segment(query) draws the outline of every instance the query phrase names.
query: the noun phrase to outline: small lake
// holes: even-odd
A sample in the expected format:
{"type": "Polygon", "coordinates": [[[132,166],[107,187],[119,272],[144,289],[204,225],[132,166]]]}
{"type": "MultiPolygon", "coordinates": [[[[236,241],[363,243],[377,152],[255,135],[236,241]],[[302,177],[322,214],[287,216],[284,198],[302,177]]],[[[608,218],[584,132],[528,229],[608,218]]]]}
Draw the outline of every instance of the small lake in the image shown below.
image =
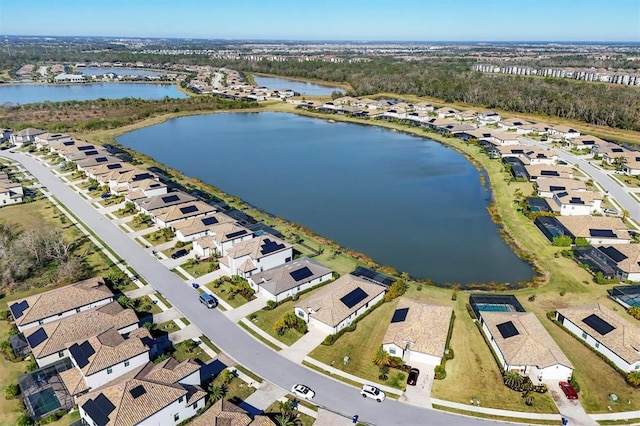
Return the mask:
{"type": "Polygon", "coordinates": [[[258,86],[263,86],[268,88],[277,90],[290,89],[297,93],[304,95],[330,95],[334,91],[338,91],[344,94],[344,90],[338,87],[332,86],[324,86],[313,83],[286,79],[282,78],[260,76],[254,74],[253,76],[255,81],[258,86]]]}
{"type": "Polygon", "coordinates": [[[532,268],[516,257],[500,237],[486,209],[491,197],[490,191],[481,185],[479,172],[459,153],[436,142],[376,127],[337,123],[289,114],[267,113],[225,113],[185,117],[131,132],[117,138],[118,142],[150,156],[160,162],[189,176],[196,177],[271,213],[302,225],[349,248],[365,253],[377,262],[419,278],[428,278],[440,283],[460,283],[513,282],[532,279],[532,268]]]}
{"type": "Polygon", "coordinates": [[[85,75],[102,75],[112,73],[118,75],[125,75],[148,76],[157,76],[167,74],[167,72],[163,72],[148,70],[140,69],[118,68],[94,68],[90,67],[88,68],[77,68],[75,72],[85,75]]]}
{"type": "Polygon", "coordinates": [[[110,99],[118,99],[127,97],[145,99],[161,99],[165,97],[176,98],[187,98],[185,94],[179,91],[175,85],[163,84],[139,83],[93,83],[89,84],[70,84],[58,85],[32,84],[0,85],[0,105],[9,102],[15,105],[49,101],[54,102],[73,100],[81,101],[101,98],[110,99]]]}

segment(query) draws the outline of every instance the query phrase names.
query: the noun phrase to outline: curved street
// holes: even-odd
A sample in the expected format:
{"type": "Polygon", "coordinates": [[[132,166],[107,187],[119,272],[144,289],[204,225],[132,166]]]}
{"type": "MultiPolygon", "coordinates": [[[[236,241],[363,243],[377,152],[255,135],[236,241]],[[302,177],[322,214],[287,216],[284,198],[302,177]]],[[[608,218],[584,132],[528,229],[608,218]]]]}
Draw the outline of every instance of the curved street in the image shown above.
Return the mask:
{"type": "Polygon", "coordinates": [[[197,293],[177,276],[159,263],[155,258],[100,213],[78,194],[66,185],[45,166],[32,157],[23,154],[4,151],[2,155],[20,163],[61,202],[154,288],[165,296],[173,306],[194,324],[219,347],[238,362],[267,380],[289,390],[294,383],[305,383],[317,392],[313,402],[348,417],[358,414],[360,421],[378,425],[408,425],[427,424],[436,426],[455,425],[469,426],[495,424],[495,421],[464,417],[410,405],[390,399],[382,403],[362,398],[357,389],[323,375],[290,361],[256,340],[217,310],[209,310],[198,301],[197,293]]]}

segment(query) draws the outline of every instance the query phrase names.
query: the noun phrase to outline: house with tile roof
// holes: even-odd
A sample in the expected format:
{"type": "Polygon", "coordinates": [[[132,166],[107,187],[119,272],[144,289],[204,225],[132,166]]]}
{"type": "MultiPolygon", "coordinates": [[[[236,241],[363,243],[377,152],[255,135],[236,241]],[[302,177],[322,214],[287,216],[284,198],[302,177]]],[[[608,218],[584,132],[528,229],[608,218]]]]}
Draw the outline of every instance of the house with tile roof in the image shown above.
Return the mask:
{"type": "Polygon", "coordinates": [[[534,164],[528,164],[524,166],[529,180],[534,181],[538,179],[547,178],[564,178],[573,179],[573,171],[572,167],[563,165],[534,164]]]}
{"type": "Polygon", "coordinates": [[[158,195],[136,200],[134,202],[139,210],[143,213],[151,215],[153,211],[181,204],[184,204],[196,201],[197,198],[182,191],[174,191],[166,194],[158,195]]]}
{"type": "Polygon", "coordinates": [[[616,264],[617,274],[621,281],[631,281],[636,282],[640,281],[640,245],[636,244],[621,244],[614,247],[604,245],[596,248],[616,264]]]}
{"type": "Polygon", "coordinates": [[[27,128],[20,131],[12,133],[9,138],[11,144],[13,144],[18,147],[21,147],[30,144],[34,142],[36,136],[41,135],[48,132],[43,130],[32,128],[27,128]]]}
{"type": "Polygon", "coordinates": [[[588,135],[583,135],[571,139],[567,139],[566,143],[569,149],[574,149],[588,152],[590,151],[595,152],[599,151],[600,146],[604,146],[609,144],[609,143],[597,137],[588,135]]]}
{"type": "Polygon", "coordinates": [[[247,278],[254,274],[285,264],[293,259],[293,250],[290,244],[270,235],[266,234],[248,240],[239,242],[226,250],[226,256],[220,258],[220,267],[222,271],[231,275],[238,275],[244,278],[247,278]]]}
{"type": "Polygon", "coordinates": [[[552,218],[559,222],[565,229],[567,229],[573,238],[584,237],[591,245],[628,244],[632,241],[628,228],[622,220],[616,217],[596,216],[560,216],[552,218]]]}
{"type": "Polygon", "coordinates": [[[252,418],[247,411],[241,408],[229,401],[222,398],[216,402],[208,409],[190,423],[190,426],[210,426],[214,425],[225,426],[277,426],[267,415],[256,415],[252,418]]]}
{"type": "Polygon", "coordinates": [[[9,304],[9,308],[15,321],[18,330],[22,332],[33,327],[58,320],[87,310],[108,304],[114,300],[113,294],[104,283],[102,277],[94,277],[73,284],[17,300],[9,304]]]}
{"type": "Polygon", "coordinates": [[[188,242],[193,241],[211,234],[211,229],[219,224],[228,223],[235,223],[234,219],[220,212],[213,212],[203,216],[192,218],[179,222],[175,223],[173,227],[176,231],[176,235],[179,241],[188,242]]]}
{"type": "Polygon", "coordinates": [[[270,300],[277,302],[303,291],[333,279],[333,271],[317,262],[305,256],[278,266],[253,275],[248,278],[249,284],[254,291],[261,294],[270,300]]]}
{"type": "Polygon", "coordinates": [[[483,331],[486,336],[504,371],[514,371],[534,379],[552,380],[567,380],[572,376],[573,366],[534,314],[530,312],[504,312],[482,311],[479,316],[483,331]]]}
{"type": "Polygon", "coordinates": [[[555,192],[560,191],[573,191],[582,192],[587,190],[585,181],[563,178],[546,178],[536,180],[534,184],[535,185],[538,196],[546,198],[553,198],[555,192]]]}
{"type": "Polygon", "coordinates": [[[94,336],[74,342],[68,346],[71,360],[75,368],[70,369],[61,373],[61,377],[71,395],[76,396],[86,391],[98,388],[119,377],[146,365],[150,360],[150,350],[149,345],[153,340],[149,331],[145,328],[139,328],[132,331],[126,337],[113,327],[94,336]]]}
{"type": "Polygon", "coordinates": [[[71,141],[73,139],[69,135],[65,134],[57,133],[51,133],[47,132],[42,134],[38,135],[34,138],[34,142],[38,149],[49,146],[51,144],[57,142],[67,141],[71,141]]]}
{"type": "Polygon", "coordinates": [[[576,129],[572,127],[564,125],[552,125],[548,130],[548,134],[551,136],[559,136],[565,139],[572,139],[576,138],[580,136],[580,132],[576,129]]]}
{"type": "Polygon", "coordinates": [[[156,210],[150,213],[154,222],[161,227],[173,227],[174,224],[192,218],[202,217],[217,211],[216,208],[204,202],[197,200],[187,203],[175,205],[156,210]]]}
{"type": "Polygon", "coordinates": [[[126,374],[117,379],[78,398],[77,403],[82,421],[86,424],[98,426],[172,425],[176,425],[195,416],[199,410],[205,407],[207,393],[200,387],[200,366],[189,360],[179,363],[172,357],[158,364],[149,363],[130,374],[126,374]]]}
{"type": "Polygon", "coordinates": [[[120,162],[107,164],[100,164],[86,167],[85,171],[88,178],[92,178],[98,180],[99,182],[102,181],[101,177],[107,175],[116,170],[122,170],[126,168],[132,169],[134,167],[129,164],[121,161],[120,162]]]}
{"type": "Polygon", "coordinates": [[[601,204],[604,197],[599,193],[591,191],[580,191],[564,190],[562,191],[554,191],[552,199],[558,207],[553,210],[559,212],[561,216],[584,216],[602,213],[602,208],[601,204]]]}
{"type": "MultiPolygon", "coordinates": [[[[208,234],[215,248],[215,252],[219,255],[226,255],[229,249],[236,245],[236,244],[250,240],[254,238],[253,232],[247,228],[235,222],[225,222],[217,224],[211,226],[208,234]]],[[[238,216],[235,216],[235,220],[242,219],[238,216]]]]}
{"type": "Polygon", "coordinates": [[[130,201],[143,198],[167,194],[168,190],[168,186],[155,177],[140,180],[136,180],[130,183],[126,197],[130,201]]]}
{"type": "Polygon", "coordinates": [[[22,202],[24,199],[24,191],[21,182],[12,182],[7,179],[5,180],[0,180],[0,206],[16,204],[22,202]]]}
{"type": "Polygon", "coordinates": [[[112,328],[122,334],[126,334],[138,328],[138,317],[132,309],[124,309],[115,301],[100,307],[82,312],[62,319],[44,324],[40,326],[27,329],[23,333],[31,349],[32,355],[40,367],[48,365],[58,360],[69,356],[68,346],[75,341],[92,337],[112,328]]]}
{"type": "Polygon", "coordinates": [[[477,113],[477,117],[478,121],[481,125],[496,124],[500,122],[501,118],[500,114],[494,111],[489,110],[485,110],[477,113]]]}
{"type": "Polygon", "coordinates": [[[87,172],[85,171],[89,168],[101,165],[113,164],[117,164],[121,163],[121,160],[114,156],[107,154],[100,154],[95,156],[90,156],[86,158],[82,158],[74,160],[78,170],[87,172]]]}
{"type": "Polygon", "coordinates": [[[582,306],[557,309],[554,317],[574,336],[608,359],[624,372],[640,371],[640,328],[635,324],[618,315],[600,304],[590,304],[582,306]]]}
{"type": "Polygon", "coordinates": [[[382,342],[383,349],[391,355],[401,358],[407,363],[416,362],[434,365],[439,365],[445,352],[448,334],[453,317],[453,308],[446,306],[420,302],[404,297],[400,297],[382,342]]]}
{"type": "Polygon", "coordinates": [[[328,284],[304,299],[299,301],[294,308],[295,314],[313,327],[329,334],[334,334],[342,329],[351,325],[353,321],[378,302],[383,300],[386,288],[370,281],[347,274],[328,284]]]}

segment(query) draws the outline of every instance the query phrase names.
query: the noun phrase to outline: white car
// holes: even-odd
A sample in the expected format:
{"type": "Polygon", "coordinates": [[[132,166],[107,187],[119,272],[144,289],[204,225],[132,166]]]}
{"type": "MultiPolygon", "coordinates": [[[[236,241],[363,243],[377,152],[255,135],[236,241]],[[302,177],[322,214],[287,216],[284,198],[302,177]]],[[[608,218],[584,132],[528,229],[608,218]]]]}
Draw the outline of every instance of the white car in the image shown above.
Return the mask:
{"type": "Polygon", "coordinates": [[[382,390],[372,385],[368,385],[366,384],[362,386],[360,393],[363,397],[375,399],[377,402],[381,402],[385,400],[386,394],[382,390]]]}
{"type": "Polygon", "coordinates": [[[315,392],[307,386],[302,384],[296,384],[292,387],[291,392],[298,397],[305,399],[310,400],[315,396],[315,392]]]}

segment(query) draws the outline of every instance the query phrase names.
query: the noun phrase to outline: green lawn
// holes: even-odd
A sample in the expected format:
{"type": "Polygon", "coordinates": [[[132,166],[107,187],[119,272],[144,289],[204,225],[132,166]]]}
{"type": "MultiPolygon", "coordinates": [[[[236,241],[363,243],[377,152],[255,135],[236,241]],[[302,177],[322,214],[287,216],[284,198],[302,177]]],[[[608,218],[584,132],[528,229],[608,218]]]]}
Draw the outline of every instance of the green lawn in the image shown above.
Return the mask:
{"type": "Polygon", "coordinates": [[[172,306],[171,304],[161,293],[157,292],[153,295],[156,297],[168,308],[171,308],[172,306]]]}
{"type": "Polygon", "coordinates": [[[163,311],[146,295],[132,300],[139,301],[139,309],[137,309],[138,312],[142,312],[150,314],[155,314],[160,313],[163,311]]]}
{"type": "MultiPolygon", "coordinates": [[[[170,241],[176,236],[173,232],[169,234],[165,235],[162,230],[158,230],[142,236],[147,241],[153,246],[156,246],[170,241]]],[[[140,228],[143,229],[145,228],[140,228]]],[[[139,229],[134,229],[137,230],[139,229]]]]}
{"type": "Polygon", "coordinates": [[[135,231],[139,231],[150,227],[154,225],[153,224],[148,222],[136,223],[132,220],[127,222],[126,221],[127,227],[128,226],[135,231]]]}
{"type": "Polygon", "coordinates": [[[168,333],[172,333],[181,329],[180,328],[173,320],[170,320],[157,325],[156,328],[157,330],[168,333]]]}
{"type": "Polygon", "coordinates": [[[259,310],[250,315],[248,319],[254,324],[281,342],[289,346],[296,342],[303,335],[295,329],[288,329],[284,335],[278,335],[272,326],[288,312],[293,312],[295,305],[299,303],[314,293],[310,292],[302,295],[298,301],[288,301],[281,304],[272,310],[259,310]]]}
{"type": "MultiPolygon", "coordinates": [[[[298,410],[293,410],[293,414],[299,421],[299,426],[311,426],[316,420],[312,417],[297,411],[298,410]]],[[[276,419],[277,416],[280,415],[278,401],[276,401],[264,410],[265,415],[269,417],[277,424],[279,424],[276,419]]]]}
{"type": "Polygon", "coordinates": [[[172,247],[164,250],[161,252],[166,256],[171,258],[172,254],[178,251],[183,249],[189,252],[191,251],[193,247],[193,243],[189,243],[185,245],[178,248],[176,244],[172,247]]]}
{"type": "Polygon", "coordinates": [[[198,262],[192,261],[181,265],[182,268],[192,276],[197,277],[201,276],[219,269],[219,265],[218,262],[212,261],[213,262],[205,261],[200,261],[198,262]]]}
{"type": "Polygon", "coordinates": [[[212,359],[203,349],[199,347],[195,347],[190,353],[188,349],[187,341],[183,341],[173,346],[174,351],[172,355],[177,361],[182,362],[188,359],[198,360],[203,363],[207,363],[212,359]]]}
{"type": "MultiPolygon", "coordinates": [[[[5,425],[15,425],[18,418],[25,412],[22,407],[21,399],[18,397],[11,399],[6,399],[4,396],[0,398],[0,411],[2,415],[0,419],[0,424],[5,425]]],[[[16,363],[5,360],[3,356],[0,356],[0,381],[3,387],[10,383],[17,383],[19,376],[25,373],[28,362],[22,361],[16,363]]],[[[7,321],[0,320],[0,341],[7,341],[9,336],[10,325],[7,321]]]]}
{"type": "MultiPolygon", "coordinates": [[[[227,391],[224,397],[225,400],[229,400],[236,404],[237,404],[247,399],[250,395],[254,393],[256,389],[251,386],[236,376],[227,386],[227,391]]],[[[223,378],[221,374],[217,375],[212,382],[214,386],[220,386],[223,382],[223,378]]]]}
{"type": "Polygon", "coordinates": [[[230,291],[232,284],[228,282],[223,283],[218,288],[214,287],[213,282],[206,284],[206,287],[214,293],[218,297],[222,299],[234,308],[236,308],[243,305],[250,301],[240,294],[236,294],[232,299],[230,291]]]}

